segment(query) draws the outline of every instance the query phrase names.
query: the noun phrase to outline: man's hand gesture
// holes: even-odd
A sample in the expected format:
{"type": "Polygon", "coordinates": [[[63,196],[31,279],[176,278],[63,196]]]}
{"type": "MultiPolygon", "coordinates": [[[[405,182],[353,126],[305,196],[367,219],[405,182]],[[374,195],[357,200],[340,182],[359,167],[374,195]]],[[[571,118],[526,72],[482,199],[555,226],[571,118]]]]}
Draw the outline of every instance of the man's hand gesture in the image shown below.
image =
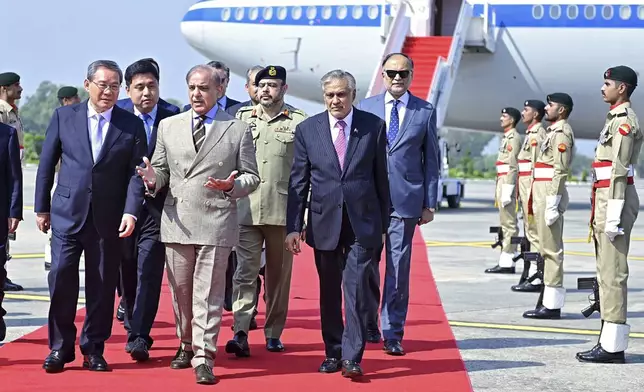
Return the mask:
{"type": "Polygon", "coordinates": [[[239,172],[235,170],[227,178],[223,180],[217,179],[211,178],[213,177],[208,177],[208,181],[203,185],[210,189],[223,191],[228,192],[232,190],[234,186],[235,177],[239,172]]]}
{"type": "Polygon", "coordinates": [[[149,159],[147,157],[143,157],[143,161],[145,165],[144,167],[137,166],[136,169],[139,176],[141,176],[147,187],[154,189],[156,184],[156,175],[154,170],[150,163],[149,159]]]}

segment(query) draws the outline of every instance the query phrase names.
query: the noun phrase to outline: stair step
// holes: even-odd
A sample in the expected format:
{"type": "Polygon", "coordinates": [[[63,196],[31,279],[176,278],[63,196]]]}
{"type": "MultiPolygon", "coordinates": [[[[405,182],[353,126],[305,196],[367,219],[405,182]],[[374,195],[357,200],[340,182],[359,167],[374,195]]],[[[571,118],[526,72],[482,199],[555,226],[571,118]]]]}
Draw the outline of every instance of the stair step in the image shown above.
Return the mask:
{"type": "Polygon", "coordinates": [[[410,93],[425,100],[429,94],[429,90],[433,81],[434,74],[438,61],[439,56],[447,59],[452,41],[452,37],[407,37],[401,51],[411,57],[414,62],[415,75],[410,88],[410,93]]]}

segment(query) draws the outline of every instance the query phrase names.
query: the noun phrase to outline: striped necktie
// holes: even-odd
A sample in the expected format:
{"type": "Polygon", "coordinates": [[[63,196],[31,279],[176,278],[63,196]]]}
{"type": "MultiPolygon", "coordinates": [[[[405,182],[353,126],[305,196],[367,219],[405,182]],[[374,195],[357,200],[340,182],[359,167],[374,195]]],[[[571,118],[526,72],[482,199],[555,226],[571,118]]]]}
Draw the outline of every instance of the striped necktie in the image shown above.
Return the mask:
{"type": "Polygon", "coordinates": [[[205,122],[206,116],[199,116],[197,122],[194,127],[192,135],[193,137],[193,142],[197,153],[199,151],[205,139],[205,122]]]}

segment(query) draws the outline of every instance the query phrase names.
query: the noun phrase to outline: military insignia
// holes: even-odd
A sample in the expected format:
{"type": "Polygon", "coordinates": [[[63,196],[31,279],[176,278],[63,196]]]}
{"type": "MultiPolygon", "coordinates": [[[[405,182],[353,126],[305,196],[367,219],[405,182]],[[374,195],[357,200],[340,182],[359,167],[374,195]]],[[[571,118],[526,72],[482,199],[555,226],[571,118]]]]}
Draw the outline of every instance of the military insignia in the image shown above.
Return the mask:
{"type": "Polygon", "coordinates": [[[283,113],[285,116],[289,116],[289,112],[288,109],[285,109],[283,112],[283,113]]]}
{"type": "Polygon", "coordinates": [[[626,124],[622,124],[619,128],[619,131],[621,135],[626,136],[630,134],[631,130],[631,129],[630,125],[626,124]]]}
{"type": "Polygon", "coordinates": [[[567,150],[567,146],[563,143],[560,143],[558,146],[558,150],[563,153],[564,152],[567,150]]]}
{"type": "Polygon", "coordinates": [[[609,79],[611,74],[611,70],[609,69],[605,72],[604,77],[605,79],[609,79]]]}
{"type": "Polygon", "coordinates": [[[508,152],[511,152],[512,151],[512,147],[513,146],[509,145],[507,147],[508,152]]]}
{"type": "Polygon", "coordinates": [[[272,77],[276,76],[277,74],[277,69],[276,71],[275,67],[271,66],[268,72],[268,74],[272,77]]]}
{"type": "Polygon", "coordinates": [[[538,144],[536,139],[533,139],[530,144],[532,147],[536,147],[537,145],[538,144]]]}
{"type": "Polygon", "coordinates": [[[251,117],[255,117],[257,116],[256,109],[253,109],[251,113],[251,117]]]}

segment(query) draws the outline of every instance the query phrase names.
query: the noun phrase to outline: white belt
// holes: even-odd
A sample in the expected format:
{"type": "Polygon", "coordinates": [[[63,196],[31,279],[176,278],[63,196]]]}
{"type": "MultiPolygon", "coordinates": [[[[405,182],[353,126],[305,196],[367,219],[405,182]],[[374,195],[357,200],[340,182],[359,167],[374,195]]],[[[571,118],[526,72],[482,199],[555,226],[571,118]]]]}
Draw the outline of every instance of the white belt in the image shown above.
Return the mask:
{"type": "Polygon", "coordinates": [[[510,165],[508,164],[502,164],[496,166],[497,174],[506,174],[508,173],[510,169],[510,165]]]}
{"type": "Polygon", "coordinates": [[[552,179],[554,176],[554,168],[534,168],[534,172],[533,175],[535,179],[552,179]]]}
{"type": "MultiPolygon", "coordinates": [[[[603,167],[597,167],[593,168],[593,169],[595,173],[595,180],[598,181],[607,180],[611,180],[612,176],[612,166],[605,166],[603,167]]],[[[629,165],[628,169],[628,173],[627,176],[629,177],[633,177],[634,175],[634,170],[632,165],[629,165]]]]}
{"type": "Polygon", "coordinates": [[[532,169],[532,164],[531,162],[527,162],[523,163],[519,162],[521,163],[518,163],[518,167],[520,172],[524,172],[531,171],[532,169]]]}

